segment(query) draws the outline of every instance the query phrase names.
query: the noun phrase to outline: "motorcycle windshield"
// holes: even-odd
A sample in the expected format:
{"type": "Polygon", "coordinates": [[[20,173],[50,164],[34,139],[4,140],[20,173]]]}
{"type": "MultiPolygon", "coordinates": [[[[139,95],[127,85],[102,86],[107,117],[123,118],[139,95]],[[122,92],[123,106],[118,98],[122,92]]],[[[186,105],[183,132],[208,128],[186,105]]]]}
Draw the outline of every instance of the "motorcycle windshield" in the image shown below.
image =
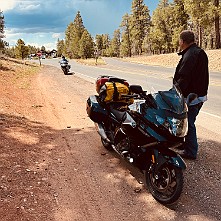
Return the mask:
{"type": "Polygon", "coordinates": [[[155,100],[160,109],[168,110],[169,111],[179,114],[186,112],[186,107],[184,98],[177,87],[174,84],[173,86],[170,90],[166,91],[157,91],[159,92],[154,94],[155,100]]]}

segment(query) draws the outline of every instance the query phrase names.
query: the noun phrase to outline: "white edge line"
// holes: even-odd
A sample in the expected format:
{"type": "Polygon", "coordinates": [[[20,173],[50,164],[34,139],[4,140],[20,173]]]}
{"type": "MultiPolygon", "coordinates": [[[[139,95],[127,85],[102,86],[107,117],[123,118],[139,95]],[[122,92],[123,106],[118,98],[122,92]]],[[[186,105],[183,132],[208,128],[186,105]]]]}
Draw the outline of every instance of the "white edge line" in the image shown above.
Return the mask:
{"type": "MultiPolygon", "coordinates": [[[[87,78],[93,79],[95,81],[97,78],[92,77],[84,74],[82,74],[78,72],[74,72],[75,74],[83,76],[87,78]]],[[[93,83],[95,83],[94,81],[93,83]]]]}
{"type": "Polygon", "coordinates": [[[200,112],[205,114],[216,118],[221,119],[221,117],[217,115],[209,113],[208,112],[200,111],[200,112]]]}

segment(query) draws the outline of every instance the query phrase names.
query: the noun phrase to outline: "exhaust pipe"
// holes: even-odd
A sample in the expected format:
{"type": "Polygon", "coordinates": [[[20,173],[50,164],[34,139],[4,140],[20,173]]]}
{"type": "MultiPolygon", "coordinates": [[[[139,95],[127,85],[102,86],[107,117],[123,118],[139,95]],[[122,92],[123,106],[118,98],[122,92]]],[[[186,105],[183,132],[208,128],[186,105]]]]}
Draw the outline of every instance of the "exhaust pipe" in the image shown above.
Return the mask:
{"type": "Polygon", "coordinates": [[[102,125],[100,124],[95,123],[95,126],[98,133],[102,138],[103,139],[107,142],[111,143],[111,142],[108,138],[106,134],[102,125]]]}
{"type": "MultiPolygon", "coordinates": [[[[102,125],[100,124],[95,123],[95,126],[98,133],[102,138],[103,139],[107,142],[111,143],[111,142],[108,138],[102,125]]],[[[116,151],[122,158],[126,158],[130,163],[133,163],[134,159],[128,155],[128,151],[125,151],[121,152],[117,149],[115,145],[111,144],[112,147],[114,151],[116,151]]]]}

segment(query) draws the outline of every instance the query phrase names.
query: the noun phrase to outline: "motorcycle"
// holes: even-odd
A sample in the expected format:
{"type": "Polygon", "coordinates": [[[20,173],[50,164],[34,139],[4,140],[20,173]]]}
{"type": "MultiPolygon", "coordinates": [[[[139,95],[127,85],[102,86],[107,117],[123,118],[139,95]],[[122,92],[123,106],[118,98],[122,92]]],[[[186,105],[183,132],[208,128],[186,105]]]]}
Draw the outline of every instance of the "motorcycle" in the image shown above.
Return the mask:
{"type": "Polygon", "coordinates": [[[60,64],[61,68],[65,75],[66,75],[69,73],[71,66],[72,65],[69,65],[67,61],[60,61],[60,64]]]}
{"type": "Polygon", "coordinates": [[[187,106],[182,95],[179,90],[175,85],[169,90],[152,93],[147,94],[140,85],[129,85],[130,95],[121,95],[126,99],[134,99],[133,103],[123,108],[119,108],[119,102],[106,104],[102,103],[100,97],[96,95],[90,96],[87,101],[87,114],[94,123],[99,134],[103,145],[108,150],[114,150],[124,159],[137,167],[143,172],[147,188],[156,200],[163,204],[171,204],[178,200],[181,194],[183,187],[183,170],[186,169],[186,165],[181,156],[170,149],[182,145],[187,131],[187,106]]]}

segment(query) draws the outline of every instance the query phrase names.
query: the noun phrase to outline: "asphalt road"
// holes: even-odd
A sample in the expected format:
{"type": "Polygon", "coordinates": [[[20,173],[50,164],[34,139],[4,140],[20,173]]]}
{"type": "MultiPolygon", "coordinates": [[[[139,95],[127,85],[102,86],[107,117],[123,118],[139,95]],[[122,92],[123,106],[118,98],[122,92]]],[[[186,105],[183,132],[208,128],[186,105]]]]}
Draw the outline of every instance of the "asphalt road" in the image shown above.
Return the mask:
{"type": "MultiPolygon", "coordinates": [[[[71,65],[71,72],[91,82],[95,82],[95,79],[100,75],[111,75],[122,78],[126,79],[131,84],[138,84],[142,86],[144,90],[150,92],[154,92],[160,90],[166,90],[170,88],[172,84],[172,79],[175,69],[176,68],[170,68],[158,66],[152,66],[127,62],[116,59],[110,58],[105,58],[107,65],[99,66],[95,66],[83,65],[71,60],[69,62],[71,65]]],[[[198,117],[197,123],[213,132],[218,132],[221,136],[221,100],[220,96],[221,92],[221,73],[215,72],[210,72],[210,82],[208,96],[208,101],[204,103],[203,108],[202,108],[198,117]]],[[[42,64],[52,65],[56,67],[60,68],[59,59],[47,59],[41,60],[42,64]]],[[[59,74],[63,74],[60,71],[59,74]]]]}

